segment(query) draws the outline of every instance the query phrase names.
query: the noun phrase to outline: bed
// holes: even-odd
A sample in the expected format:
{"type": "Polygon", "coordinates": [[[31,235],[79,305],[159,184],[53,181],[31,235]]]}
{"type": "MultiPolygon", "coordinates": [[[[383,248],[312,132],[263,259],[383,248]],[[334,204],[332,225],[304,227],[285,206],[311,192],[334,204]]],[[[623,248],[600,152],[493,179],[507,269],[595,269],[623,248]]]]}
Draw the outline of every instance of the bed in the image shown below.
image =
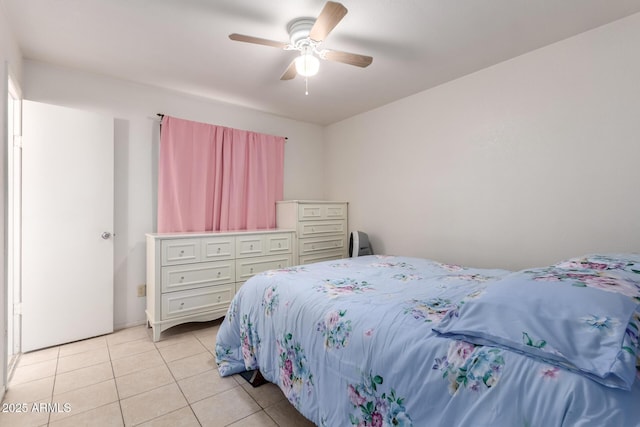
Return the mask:
{"type": "Polygon", "coordinates": [[[216,360],[221,376],[257,369],[266,380],[276,384],[300,413],[319,426],[336,427],[353,426],[640,426],[640,363],[638,341],[640,322],[640,254],[599,254],[569,259],[549,266],[513,272],[507,270],[466,268],[425,259],[393,256],[366,256],[269,271],[251,278],[236,294],[220,327],[216,343],[216,360]]]}

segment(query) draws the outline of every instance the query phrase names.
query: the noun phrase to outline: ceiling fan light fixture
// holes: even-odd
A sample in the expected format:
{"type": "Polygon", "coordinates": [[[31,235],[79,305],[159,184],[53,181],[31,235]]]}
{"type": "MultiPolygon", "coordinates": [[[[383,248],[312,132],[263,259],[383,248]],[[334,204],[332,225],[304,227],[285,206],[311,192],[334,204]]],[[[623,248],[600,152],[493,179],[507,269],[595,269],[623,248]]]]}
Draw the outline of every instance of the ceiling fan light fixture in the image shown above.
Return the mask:
{"type": "Polygon", "coordinates": [[[302,17],[291,20],[286,27],[291,42],[287,43],[234,33],[228,35],[231,40],[279,48],[286,51],[297,51],[301,54],[290,62],[283,74],[281,75],[280,80],[293,80],[298,74],[306,79],[318,73],[320,59],[347,64],[364,68],[372,64],[373,58],[369,56],[334,50],[323,49],[322,45],[327,37],[348,12],[345,6],[336,1],[327,1],[317,18],[302,17]]]}
{"type": "Polygon", "coordinates": [[[319,69],[320,63],[319,59],[310,52],[304,53],[295,59],[295,63],[296,71],[299,75],[306,77],[314,76],[318,73],[319,69]]]}

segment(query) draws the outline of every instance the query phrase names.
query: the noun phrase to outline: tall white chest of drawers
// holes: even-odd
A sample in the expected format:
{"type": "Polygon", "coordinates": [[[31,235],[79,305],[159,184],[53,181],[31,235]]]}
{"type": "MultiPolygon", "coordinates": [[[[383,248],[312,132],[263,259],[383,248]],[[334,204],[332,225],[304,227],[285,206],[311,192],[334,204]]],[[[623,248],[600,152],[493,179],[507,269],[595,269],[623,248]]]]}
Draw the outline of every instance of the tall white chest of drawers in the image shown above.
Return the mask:
{"type": "Polygon", "coordinates": [[[331,201],[317,201],[292,200],[276,202],[276,223],[279,228],[296,229],[296,238],[294,244],[294,264],[303,264],[344,258],[348,257],[348,231],[347,212],[348,206],[347,202],[331,201]]]}
{"type": "Polygon", "coordinates": [[[153,328],[153,340],[158,342],[162,331],[185,322],[213,320],[224,316],[235,293],[245,281],[254,275],[267,270],[283,268],[293,265],[294,231],[290,230],[275,230],[240,232],[182,233],[147,234],[147,306],[146,313],[149,326],[153,328]]]}

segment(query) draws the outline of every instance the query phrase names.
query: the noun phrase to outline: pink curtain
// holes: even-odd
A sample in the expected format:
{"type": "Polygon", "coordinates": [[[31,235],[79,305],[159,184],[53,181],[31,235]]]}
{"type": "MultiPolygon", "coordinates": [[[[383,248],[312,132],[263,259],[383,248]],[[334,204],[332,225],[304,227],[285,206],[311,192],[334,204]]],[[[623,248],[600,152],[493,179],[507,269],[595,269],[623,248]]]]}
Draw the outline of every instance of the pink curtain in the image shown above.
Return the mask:
{"type": "Polygon", "coordinates": [[[163,116],[161,132],[158,197],[158,232],[218,231],[267,229],[275,227],[275,202],[283,199],[284,138],[163,116]]]}

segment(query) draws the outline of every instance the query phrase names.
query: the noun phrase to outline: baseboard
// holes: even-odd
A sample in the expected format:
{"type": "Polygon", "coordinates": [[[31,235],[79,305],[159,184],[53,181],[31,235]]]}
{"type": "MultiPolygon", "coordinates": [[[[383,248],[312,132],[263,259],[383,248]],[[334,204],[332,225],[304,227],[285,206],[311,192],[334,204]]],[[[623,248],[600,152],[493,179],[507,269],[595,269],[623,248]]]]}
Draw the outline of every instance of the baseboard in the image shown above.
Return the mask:
{"type": "Polygon", "coordinates": [[[137,326],[144,325],[148,322],[144,318],[143,320],[122,324],[114,324],[114,331],[120,330],[137,326]]]}

